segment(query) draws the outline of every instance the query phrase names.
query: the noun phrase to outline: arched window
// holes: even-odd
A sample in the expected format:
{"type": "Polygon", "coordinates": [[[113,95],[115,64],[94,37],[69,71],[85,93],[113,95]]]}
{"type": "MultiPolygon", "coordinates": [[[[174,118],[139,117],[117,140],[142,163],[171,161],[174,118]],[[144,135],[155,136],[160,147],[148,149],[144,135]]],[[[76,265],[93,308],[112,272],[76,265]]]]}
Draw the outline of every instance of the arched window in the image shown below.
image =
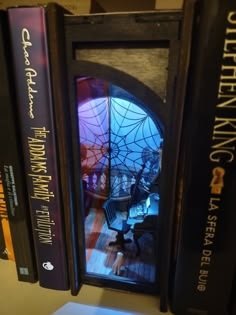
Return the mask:
{"type": "Polygon", "coordinates": [[[130,186],[135,183],[138,172],[144,167],[143,173],[140,181],[140,185],[149,186],[153,179],[157,177],[160,171],[160,147],[162,146],[163,136],[157,118],[149,111],[147,106],[141,102],[131,94],[119,87],[102,80],[91,78],[79,78],[77,82],[78,116],[81,158],[82,164],[83,179],[86,183],[87,191],[93,194],[98,198],[105,198],[109,197],[126,199],[130,197],[130,186]]]}

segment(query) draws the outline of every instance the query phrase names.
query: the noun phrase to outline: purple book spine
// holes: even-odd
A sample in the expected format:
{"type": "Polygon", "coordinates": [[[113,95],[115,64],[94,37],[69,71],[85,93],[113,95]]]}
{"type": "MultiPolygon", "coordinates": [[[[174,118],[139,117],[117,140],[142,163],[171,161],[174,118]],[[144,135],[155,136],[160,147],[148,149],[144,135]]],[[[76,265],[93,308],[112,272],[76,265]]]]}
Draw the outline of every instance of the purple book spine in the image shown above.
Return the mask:
{"type": "Polygon", "coordinates": [[[12,8],[8,10],[11,40],[13,55],[13,63],[15,71],[16,88],[17,96],[17,109],[21,132],[26,174],[31,217],[33,233],[38,267],[40,285],[47,288],[61,290],[65,290],[69,289],[68,280],[67,259],[65,241],[63,211],[60,196],[60,177],[58,171],[56,140],[53,118],[53,107],[51,91],[50,74],[50,68],[47,44],[46,9],[43,7],[28,7],[20,8],[12,8]]]}

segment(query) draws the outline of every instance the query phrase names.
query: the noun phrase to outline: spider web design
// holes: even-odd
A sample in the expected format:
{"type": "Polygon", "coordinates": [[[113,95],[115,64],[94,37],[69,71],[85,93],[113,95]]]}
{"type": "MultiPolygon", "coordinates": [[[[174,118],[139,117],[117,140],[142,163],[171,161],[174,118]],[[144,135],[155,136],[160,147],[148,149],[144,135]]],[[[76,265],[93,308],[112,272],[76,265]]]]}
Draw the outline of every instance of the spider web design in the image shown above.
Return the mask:
{"type": "Polygon", "coordinates": [[[101,198],[105,198],[109,196],[116,198],[130,198],[130,186],[134,184],[137,174],[145,163],[145,168],[141,180],[142,185],[148,186],[154,177],[159,172],[160,166],[160,158],[159,151],[162,139],[158,126],[143,108],[129,101],[120,98],[107,96],[109,97],[102,97],[91,100],[79,106],[78,110],[82,167],[83,178],[87,184],[87,190],[101,198]]]}

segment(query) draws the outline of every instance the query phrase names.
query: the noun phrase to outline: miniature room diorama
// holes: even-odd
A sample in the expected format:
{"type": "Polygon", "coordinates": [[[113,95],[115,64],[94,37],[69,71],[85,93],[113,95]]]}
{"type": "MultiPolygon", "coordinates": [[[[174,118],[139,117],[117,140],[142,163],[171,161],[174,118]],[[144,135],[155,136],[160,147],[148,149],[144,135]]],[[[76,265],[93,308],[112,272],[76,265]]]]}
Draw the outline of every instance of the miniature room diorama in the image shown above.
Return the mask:
{"type": "Polygon", "coordinates": [[[157,249],[155,245],[157,234],[159,207],[159,189],[163,135],[154,114],[151,115],[146,106],[132,95],[117,86],[103,80],[82,77],[77,79],[78,115],[84,203],[84,218],[86,253],[86,272],[113,277],[118,275],[124,279],[150,283],[155,282],[155,274],[157,249]]]}
{"type": "Polygon", "coordinates": [[[158,293],[161,286],[160,275],[162,270],[169,267],[164,265],[170,241],[169,226],[166,219],[173,208],[173,198],[175,191],[175,172],[178,141],[179,116],[181,112],[177,106],[173,105],[176,94],[174,90],[178,71],[179,41],[179,23],[182,15],[177,12],[92,15],[88,16],[66,17],[66,41],[68,65],[68,75],[70,102],[70,114],[72,133],[74,183],[76,187],[76,202],[78,247],[80,260],[79,267],[81,282],[85,283],[112,287],[124,290],[144,291],[148,293],[158,293]]]}

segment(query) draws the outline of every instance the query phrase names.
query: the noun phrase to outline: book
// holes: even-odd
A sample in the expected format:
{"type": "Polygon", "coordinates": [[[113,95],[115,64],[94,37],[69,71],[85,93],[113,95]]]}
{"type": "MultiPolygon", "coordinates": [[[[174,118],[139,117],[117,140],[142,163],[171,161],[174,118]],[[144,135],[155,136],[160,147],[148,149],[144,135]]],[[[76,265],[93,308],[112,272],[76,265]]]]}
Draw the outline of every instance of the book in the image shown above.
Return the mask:
{"type": "Polygon", "coordinates": [[[58,162],[58,156],[53,109],[53,105],[47,35],[47,7],[38,6],[36,7],[17,7],[8,9],[11,45],[13,54],[13,63],[16,88],[17,109],[25,168],[25,174],[27,185],[37,263],[40,286],[58,290],[69,290],[67,251],[65,241],[64,208],[61,199],[61,186],[58,162]]]}
{"type": "Polygon", "coordinates": [[[3,259],[7,260],[8,259],[6,247],[4,236],[3,231],[3,227],[1,223],[0,225],[0,258],[3,259]]]}
{"type": "Polygon", "coordinates": [[[115,289],[149,293],[161,296],[161,310],[167,310],[169,283],[169,274],[176,186],[176,178],[185,88],[190,44],[188,40],[191,29],[191,19],[187,22],[187,12],[179,11],[172,11],[101,14],[75,16],[65,15],[65,40],[68,90],[69,94],[68,106],[70,125],[68,130],[72,148],[70,161],[72,166],[71,172],[74,206],[76,216],[80,279],[81,283],[110,287],[115,289]],[[142,224],[131,227],[129,235],[136,240],[125,247],[124,260],[125,266],[121,278],[111,273],[118,249],[109,245],[113,243],[102,209],[105,200],[112,198],[117,211],[125,215],[130,205],[132,187],[138,187],[138,198],[147,198],[150,193],[158,194],[149,208],[155,208],[142,224]],[[139,257],[137,257],[135,243],[143,241],[139,257]],[[135,180],[141,169],[143,170],[137,185],[135,180]]]}
{"type": "Polygon", "coordinates": [[[58,151],[60,178],[62,187],[61,195],[64,208],[66,239],[68,260],[68,264],[71,295],[77,295],[79,291],[81,283],[80,282],[78,263],[79,259],[77,250],[78,246],[75,227],[76,217],[72,203],[72,192],[73,190],[72,177],[68,175],[72,173],[70,160],[71,156],[71,139],[69,135],[70,121],[68,107],[68,99],[67,74],[65,51],[64,24],[64,14],[71,14],[71,13],[55,3],[49,3],[47,6],[47,23],[48,45],[48,49],[50,65],[50,72],[52,80],[52,91],[54,107],[54,113],[56,133],[58,141],[58,151]]]}
{"type": "Polygon", "coordinates": [[[55,312],[51,315],[63,315],[65,314],[70,315],[74,315],[80,313],[85,314],[83,315],[88,315],[94,313],[95,311],[97,315],[143,315],[145,314],[132,310],[131,312],[126,310],[117,310],[116,308],[112,307],[112,308],[97,306],[89,305],[85,305],[77,303],[72,302],[68,302],[55,312]]]}
{"type": "Polygon", "coordinates": [[[4,221],[7,226],[8,233],[12,243],[11,249],[6,242],[6,248],[8,253],[14,251],[18,280],[28,282],[37,282],[37,268],[35,259],[34,246],[33,242],[28,200],[26,190],[26,184],[24,178],[24,171],[20,141],[18,134],[19,130],[16,118],[15,101],[15,91],[12,67],[11,49],[9,43],[9,31],[6,11],[1,11],[0,16],[0,74],[2,81],[0,88],[0,144],[1,142],[0,159],[1,187],[1,196],[4,192],[4,197],[1,198],[3,208],[5,208],[5,216],[4,221]]]}
{"type": "Polygon", "coordinates": [[[2,224],[0,224],[0,258],[6,260],[8,259],[6,246],[4,237],[2,224]]]}
{"type": "Polygon", "coordinates": [[[236,304],[235,300],[236,286],[236,274],[234,274],[233,280],[232,291],[231,289],[230,300],[228,310],[228,314],[231,315],[235,315],[236,313],[236,304]]]}
{"type": "Polygon", "coordinates": [[[190,67],[185,108],[183,134],[182,160],[181,171],[179,176],[183,193],[181,198],[181,217],[179,229],[179,238],[177,246],[177,256],[173,288],[172,309],[175,314],[183,315],[188,314],[228,314],[228,309],[236,261],[236,255],[234,242],[236,234],[235,226],[236,222],[236,215],[234,209],[235,197],[234,187],[236,183],[235,170],[235,123],[236,119],[235,104],[235,60],[234,56],[235,48],[235,39],[236,7],[235,2],[209,0],[207,1],[197,1],[196,6],[192,42],[192,51],[190,59],[190,67]]]}
{"type": "Polygon", "coordinates": [[[14,252],[9,222],[9,219],[6,206],[5,196],[1,177],[1,172],[0,175],[0,213],[1,227],[0,231],[1,235],[1,250],[0,255],[1,258],[10,260],[15,261],[14,252]]]}

